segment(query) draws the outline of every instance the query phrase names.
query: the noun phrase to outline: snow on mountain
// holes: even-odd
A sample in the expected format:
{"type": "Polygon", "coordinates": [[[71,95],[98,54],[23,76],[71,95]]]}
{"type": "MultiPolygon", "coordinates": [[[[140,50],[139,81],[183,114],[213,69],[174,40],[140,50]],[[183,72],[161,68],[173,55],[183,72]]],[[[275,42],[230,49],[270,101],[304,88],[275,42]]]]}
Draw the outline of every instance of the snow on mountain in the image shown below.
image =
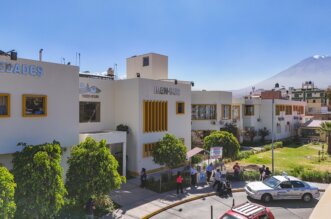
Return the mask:
{"type": "Polygon", "coordinates": [[[233,91],[233,95],[239,97],[237,96],[247,95],[251,91],[253,86],[257,89],[271,90],[277,82],[281,86],[299,88],[301,87],[303,82],[308,81],[314,82],[315,86],[319,88],[324,89],[331,85],[331,56],[315,55],[314,56],[307,58],[283,71],[269,78],[249,87],[238,90],[233,91]]]}

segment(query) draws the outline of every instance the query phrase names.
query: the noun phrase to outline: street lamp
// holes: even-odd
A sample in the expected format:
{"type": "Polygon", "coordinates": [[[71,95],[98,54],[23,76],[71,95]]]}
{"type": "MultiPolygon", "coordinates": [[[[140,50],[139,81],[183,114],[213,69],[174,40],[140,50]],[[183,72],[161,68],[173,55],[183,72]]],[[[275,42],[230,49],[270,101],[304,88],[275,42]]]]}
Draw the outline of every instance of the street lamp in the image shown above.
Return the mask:
{"type": "Polygon", "coordinates": [[[272,100],[272,129],[271,133],[272,137],[272,148],[271,146],[272,152],[272,174],[274,174],[274,97],[272,100]]]}

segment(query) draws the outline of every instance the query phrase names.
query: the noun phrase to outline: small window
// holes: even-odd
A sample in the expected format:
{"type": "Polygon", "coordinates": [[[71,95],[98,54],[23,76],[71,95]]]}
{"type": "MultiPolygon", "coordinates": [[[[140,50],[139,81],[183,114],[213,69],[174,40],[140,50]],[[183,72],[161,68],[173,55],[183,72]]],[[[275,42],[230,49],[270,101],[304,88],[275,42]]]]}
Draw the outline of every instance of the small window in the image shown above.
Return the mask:
{"type": "Polygon", "coordinates": [[[231,119],[231,105],[222,105],[222,118],[220,119],[226,120],[231,119]]]}
{"type": "Polygon", "coordinates": [[[292,188],[292,185],[290,181],[284,181],[286,182],[282,182],[280,185],[281,188],[283,189],[287,189],[292,188]]]}
{"type": "Polygon", "coordinates": [[[47,96],[43,95],[23,95],[23,99],[22,104],[23,102],[23,107],[22,111],[23,117],[38,117],[47,116],[47,96]]]}
{"type": "Polygon", "coordinates": [[[254,116],[254,105],[245,105],[245,116],[254,116]]]}
{"type": "Polygon", "coordinates": [[[291,181],[292,186],[295,188],[302,188],[306,186],[301,182],[299,181],[291,181]]]}
{"type": "Polygon", "coordinates": [[[143,157],[148,157],[152,156],[153,152],[153,148],[155,147],[157,143],[146,143],[148,144],[143,144],[143,157]]]}
{"type": "Polygon", "coordinates": [[[0,118],[3,117],[9,117],[10,115],[10,95],[8,94],[0,94],[0,118]]]}
{"type": "Polygon", "coordinates": [[[176,114],[185,114],[185,103],[183,102],[177,102],[176,105],[176,114]]]}
{"type": "Polygon", "coordinates": [[[80,102],[79,118],[80,122],[80,123],[99,122],[100,122],[100,108],[101,103],[99,102],[80,102]]]}
{"type": "Polygon", "coordinates": [[[149,57],[143,57],[143,67],[148,66],[149,66],[149,57]]]}

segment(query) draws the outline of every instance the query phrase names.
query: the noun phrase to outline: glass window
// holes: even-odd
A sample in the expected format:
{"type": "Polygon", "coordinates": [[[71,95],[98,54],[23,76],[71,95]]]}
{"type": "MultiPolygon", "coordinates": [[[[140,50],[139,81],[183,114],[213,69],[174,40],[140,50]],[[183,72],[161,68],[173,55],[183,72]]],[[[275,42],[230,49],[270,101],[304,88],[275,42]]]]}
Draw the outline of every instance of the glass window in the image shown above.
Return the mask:
{"type": "Polygon", "coordinates": [[[216,105],[192,105],[192,120],[216,120],[216,105]]]}
{"type": "Polygon", "coordinates": [[[254,114],[254,105],[245,105],[245,116],[253,116],[254,114]]]}
{"type": "Polygon", "coordinates": [[[47,96],[43,95],[23,95],[23,117],[34,117],[47,116],[47,96]]]}
{"type": "Polygon", "coordinates": [[[222,105],[222,119],[231,119],[231,105],[222,105]]]}
{"type": "Polygon", "coordinates": [[[99,102],[80,102],[80,111],[79,113],[80,123],[96,122],[100,122],[100,108],[101,103],[99,102]]]}
{"type": "Polygon", "coordinates": [[[285,189],[292,188],[292,185],[290,181],[284,181],[286,182],[282,182],[280,185],[280,188],[285,189]]]}
{"type": "Polygon", "coordinates": [[[273,188],[277,186],[278,185],[280,181],[273,177],[272,177],[265,179],[263,182],[264,184],[268,186],[273,188]]]}
{"type": "Polygon", "coordinates": [[[143,57],[143,67],[148,66],[149,66],[149,57],[143,57]]]}
{"type": "Polygon", "coordinates": [[[295,188],[302,188],[306,186],[301,182],[299,181],[291,181],[292,186],[295,188]]]}
{"type": "Polygon", "coordinates": [[[184,114],[185,112],[185,103],[183,102],[177,102],[176,105],[176,114],[184,114]]]}
{"type": "Polygon", "coordinates": [[[240,106],[235,105],[237,106],[232,106],[232,118],[238,120],[240,119],[240,106]]]}
{"type": "Polygon", "coordinates": [[[285,115],[292,115],[292,106],[291,105],[287,105],[285,109],[285,115]]]}
{"type": "Polygon", "coordinates": [[[9,117],[10,115],[10,95],[8,94],[0,94],[0,117],[9,117]]]}

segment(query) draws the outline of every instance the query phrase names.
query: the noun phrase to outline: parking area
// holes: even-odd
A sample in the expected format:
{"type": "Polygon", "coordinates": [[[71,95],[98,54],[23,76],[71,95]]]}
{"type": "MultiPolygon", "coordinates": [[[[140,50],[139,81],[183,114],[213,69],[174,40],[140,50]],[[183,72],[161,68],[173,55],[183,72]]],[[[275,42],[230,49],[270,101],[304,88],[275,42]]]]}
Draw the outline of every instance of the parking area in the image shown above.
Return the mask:
{"type": "MultiPolygon", "coordinates": [[[[234,193],[232,197],[225,198],[221,198],[217,196],[213,196],[197,200],[180,205],[152,217],[154,219],[182,218],[192,219],[195,218],[202,218],[206,219],[211,218],[211,205],[213,208],[213,218],[216,219],[225,212],[231,208],[234,199],[236,204],[240,204],[247,201],[255,202],[259,204],[264,204],[259,201],[248,199],[246,193],[242,192],[234,193]]],[[[266,205],[266,206],[270,208],[276,219],[277,218],[296,219],[300,218],[303,219],[308,218],[316,205],[318,201],[314,199],[309,203],[305,203],[300,200],[288,200],[274,201],[266,205]]],[[[321,192],[321,197],[323,194],[321,192]]]]}

